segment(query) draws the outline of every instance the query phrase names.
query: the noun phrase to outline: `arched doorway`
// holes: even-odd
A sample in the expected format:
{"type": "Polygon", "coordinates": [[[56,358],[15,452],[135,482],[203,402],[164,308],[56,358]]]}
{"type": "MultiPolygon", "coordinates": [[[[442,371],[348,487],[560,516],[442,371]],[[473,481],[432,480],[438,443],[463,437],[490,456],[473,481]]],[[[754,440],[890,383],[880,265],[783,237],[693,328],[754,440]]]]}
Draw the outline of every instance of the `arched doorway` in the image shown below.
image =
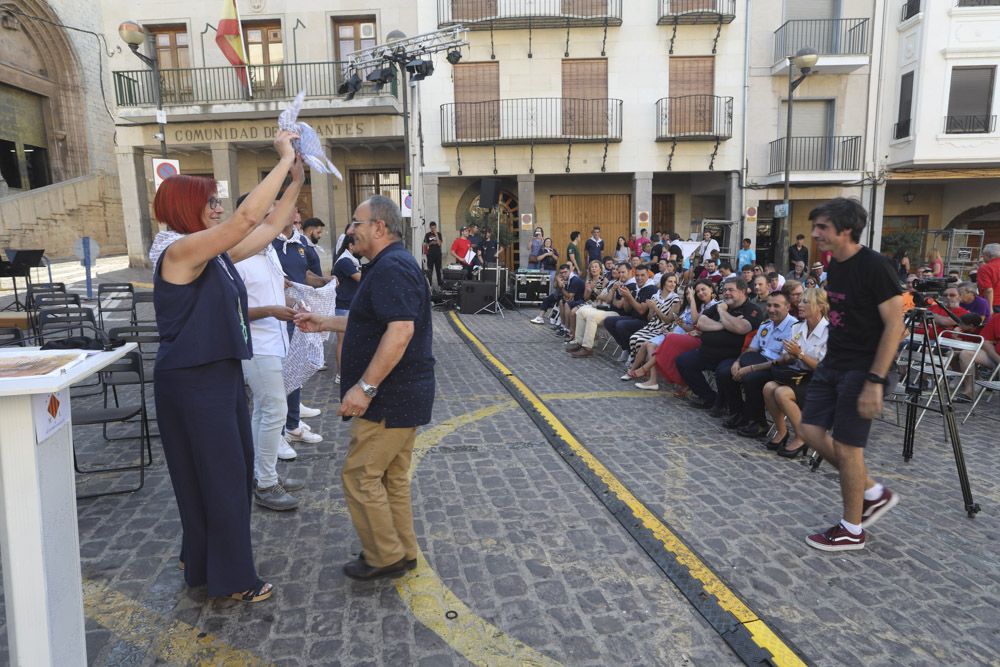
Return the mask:
{"type": "Polygon", "coordinates": [[[980,229],[984,231],[983,244],[1000,243],[1000,201],[968,209],[957,216],[946,226],[950,229],[980,229]]]}
{"type": "Polygon", "coordinates": [[[58,24],[61,20],[47,3],[36,0],[15,0],[0,4],[0,107],[14,112],[0,115],[0,148],[6,157],[2,166],[5,179],[11,189],[26,190],[86,174],[89,166],[84,120],[86,116],[82,85],[83,78],[74,47],[61,27],[25,17],[21,14],[37,17],[58,24]]]}
{"type": "MultiPolygon", "coordinates": [[[[501,232],[499,240],[504,245],[505,249],[501,256],[503,264],[513,270],[518,266],[519,256],[518,231],[519,211],[516,190],[501,185],[498,210],[501,232]]],[[[479,206],[479,191],[480,185],[477,181],[467,189],[460,200],[456,218],[463,224],[472,219],[484,219],[488,211],[479,206]]]]}

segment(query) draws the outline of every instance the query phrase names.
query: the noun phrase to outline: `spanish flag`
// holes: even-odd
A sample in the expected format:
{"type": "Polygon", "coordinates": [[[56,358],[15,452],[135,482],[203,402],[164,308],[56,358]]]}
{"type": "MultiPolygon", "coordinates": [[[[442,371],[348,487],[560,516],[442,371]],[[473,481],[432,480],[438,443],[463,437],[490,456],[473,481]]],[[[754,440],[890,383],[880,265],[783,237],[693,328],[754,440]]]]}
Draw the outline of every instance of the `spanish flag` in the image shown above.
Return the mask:
{"type": "Polygon", "coordinates": [[[247,57],[242,35],[242,29],[237,7],[236,0],[223,0],[223,10],[222,17],[219,21],[215,41],[227,59],[236,69],[237,75],[252,98],[252,89],[247,74],[247,57]]]}

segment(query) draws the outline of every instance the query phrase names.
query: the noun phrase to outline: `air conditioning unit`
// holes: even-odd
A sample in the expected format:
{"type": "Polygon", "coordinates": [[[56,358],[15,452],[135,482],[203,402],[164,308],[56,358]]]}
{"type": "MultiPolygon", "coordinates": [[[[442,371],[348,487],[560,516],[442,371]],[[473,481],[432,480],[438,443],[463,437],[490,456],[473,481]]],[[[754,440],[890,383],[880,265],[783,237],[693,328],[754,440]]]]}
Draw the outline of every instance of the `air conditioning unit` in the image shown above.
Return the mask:
{"type": "Polygon", "coordinates": [[[362,23],[360,26],[361,39],[374,39],[376,35],[375,34],[375,23],[362,23]]]}

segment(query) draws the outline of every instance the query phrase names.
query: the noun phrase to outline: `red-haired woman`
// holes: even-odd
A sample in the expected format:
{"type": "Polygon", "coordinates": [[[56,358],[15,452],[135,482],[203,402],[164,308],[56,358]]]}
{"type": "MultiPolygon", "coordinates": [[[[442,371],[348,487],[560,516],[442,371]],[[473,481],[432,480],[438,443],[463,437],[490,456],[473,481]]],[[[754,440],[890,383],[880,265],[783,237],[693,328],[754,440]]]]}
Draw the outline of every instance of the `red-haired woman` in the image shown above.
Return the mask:
{"type": "Polygon", "coordinates": [[[154,303],[161,340],[155,365],[154,393],[162,444],[177,502],[182,526],[181,560],[188,586],[207,586],[208,594],[253,602],[269,598],[274,588],[257,577],[251,544],[250,515],[253,474],[253,445],[241,361],[253,356],[248,330],[247,292],[234,263],[251,256],[271,242],[285,226],[304,179],[303,167],[290,143],[297,135],[280,131],[274,143],[281,160],[226,221],[213,179],[180,175],[164,180],[153,201],[156,218],[170,229],[158,234],[149,255],[154,265],[154,303]],[[288,173],[293,179],[273,212],[266,215],[288,173]]]}

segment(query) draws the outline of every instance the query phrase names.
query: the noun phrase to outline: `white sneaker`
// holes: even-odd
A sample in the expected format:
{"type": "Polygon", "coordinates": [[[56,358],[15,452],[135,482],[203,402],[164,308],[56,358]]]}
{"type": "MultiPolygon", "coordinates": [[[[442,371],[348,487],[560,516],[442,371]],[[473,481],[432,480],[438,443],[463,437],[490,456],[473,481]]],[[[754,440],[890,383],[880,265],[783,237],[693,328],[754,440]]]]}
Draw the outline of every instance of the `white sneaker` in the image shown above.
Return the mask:
{"type": "Polygon", "coordinates": [[[658,383],[651,383],[647,381],[645,382],[638,382],[634,383],[636,387],[644,390],[657,391],[659,388],[658,383]]]}
{"type": "Polygon", "coordinates": [[[278,449],[278,459],[284,461],[294,461],[297,457],[297,452],[289,445],[288,440],[282,439],[278,449]]]}
{"type": "Polygon", "coordinates": [[[540,325],[545,323],[545,321],[541,315],[540,315],[530,320],[531,323],[540,325]]]}
{"type": "Polygon", "coordinates": [[[286,430],[285,437],[284,439],[289,443],[294,442],[302,442],[312,444],[322,442],[322,436],[311,431],[300,428],[293,430],[286,430]]]}
{"type": "Polygon", "coordinates": [[[300,420],[298,423],[298,429],[306,431],[312,431],[312,429],[308,424],[303,421],[300,420]]]}
{"type": "Polygon", "coordinates": [[[301,418],[302,417],[310,418],[320,416],[322,410],[306,406],[300,403],[299,410],[301,418]]]}
{"type": "Polygon", "coordinates": [[[340,375],[338,372],[335,376],[335,381],[334,379],[335,384],[339,385],[341,381],[340,375]]]}

